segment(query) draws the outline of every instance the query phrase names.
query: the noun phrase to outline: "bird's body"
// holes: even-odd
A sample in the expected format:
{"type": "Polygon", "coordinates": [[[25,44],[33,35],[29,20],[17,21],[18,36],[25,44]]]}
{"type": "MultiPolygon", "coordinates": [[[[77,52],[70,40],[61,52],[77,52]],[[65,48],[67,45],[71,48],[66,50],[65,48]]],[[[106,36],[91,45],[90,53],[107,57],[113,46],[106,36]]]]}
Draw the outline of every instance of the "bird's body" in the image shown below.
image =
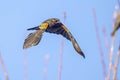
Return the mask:
{"type": "Polygon", "coordinates": [[[113,29],[112,33],[110,34],[113,36],[114,36],[116,32],[120,27],[120,12],[119,12],[116,17],[115,23],[113,29]]]}
{"type": "Polygon", "coordinates": [[[76,51],[85,58],[85,56],[78,44],[77,42],[68,29],[61,23],[59,19],[55,18],[52,18],[48,19],[43,22],[42,23],[42,24],[36,27],[30,28],[26,30],[38,30],[36,32],[29,34],[27,38],[25,40],[23,47],[25,49],[30,47],[33,46],[37,45],[40,41],[43,33],[46,32],[58,34],[60,34],[67,39],[71,41],[76,51]]]}

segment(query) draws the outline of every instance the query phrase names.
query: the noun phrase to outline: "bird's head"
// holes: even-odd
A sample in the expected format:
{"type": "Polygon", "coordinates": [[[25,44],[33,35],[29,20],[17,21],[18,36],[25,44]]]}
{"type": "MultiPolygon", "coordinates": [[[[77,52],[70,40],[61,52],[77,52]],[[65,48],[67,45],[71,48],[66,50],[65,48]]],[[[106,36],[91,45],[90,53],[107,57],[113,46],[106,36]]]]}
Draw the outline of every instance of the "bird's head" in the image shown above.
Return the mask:
{"type": "Polygon", "coordinates": [[[48,19],[42,23],[48,23],[49,27],[55,25],[59,23],[61,23],[59,19],[57,18],[52,18],[48,19]]]}

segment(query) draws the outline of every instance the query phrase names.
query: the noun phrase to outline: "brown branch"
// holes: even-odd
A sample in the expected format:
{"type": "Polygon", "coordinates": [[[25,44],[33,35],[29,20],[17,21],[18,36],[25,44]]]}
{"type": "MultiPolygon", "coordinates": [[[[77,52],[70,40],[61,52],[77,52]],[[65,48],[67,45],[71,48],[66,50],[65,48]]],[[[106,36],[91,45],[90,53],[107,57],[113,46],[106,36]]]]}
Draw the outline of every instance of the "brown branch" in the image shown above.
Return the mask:
{"type": "Polygon", "coordinates": [[[2,67],[4,74],[4,75],[6,79],[7,80],[9,80],[8,74],[6,69],[4,65],[4,64],[1,53],[0,54],[0,63],[2,67]]]}
{"type": "Polygon", "coordinates": [[[119,42],[119,47],[116,58],[116,61],[113,72],[113,80],[117,80],[117,76],[116,78],[118,67],[120,56],[120,44],[119,42]]]}
{"type": "Polygon", "coordinates": [[[104,60],[103,53],[101,45],[100,37],[98,31],[98,27],[97,23],[96,12],[94,8],[93,9],[94,22],[96,32],[96,36],[98,41],[98,45],[100,53],[100,57],[102,66],[104,79],[105,79],[106,75],[106,69],[104,60]]]}

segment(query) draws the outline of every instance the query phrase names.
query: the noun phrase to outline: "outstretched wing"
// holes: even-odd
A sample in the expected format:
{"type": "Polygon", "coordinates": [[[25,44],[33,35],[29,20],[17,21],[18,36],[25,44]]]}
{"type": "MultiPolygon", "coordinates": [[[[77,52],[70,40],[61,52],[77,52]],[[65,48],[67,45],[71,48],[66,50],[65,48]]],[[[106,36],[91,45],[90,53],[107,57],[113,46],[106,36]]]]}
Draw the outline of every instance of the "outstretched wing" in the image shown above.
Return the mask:
{"type": "Polygon", "coordinates": [[[47,32],[51,33],[60,34],[67,39],[70,40],[69,36],[67,32],[68,30],[62,23],[58,23],[58,24],[53,25],[55,26],[49,27],[47,28],[46,31],[47,32]]]}
{"type": "Polygon", "coordinates": [[[74,48],[78,53],[79,54],[85,58],[85,56],[78,44],[77,42],[70,32],[62,23],[59,23],[51,27],[48,27],[46,30],[46,32],[58,34],[60,34],[72,42],[74,48]]]}
{"type": "Polygon", "coordinates": [[[36,32],[32,33],[29,34],[27,38],[26,38],[24,43],[23,48],[24,49],[28,48],[32,46],[36,46],[40,41],[42,37],[42,33],[45,31],[42,30],[37,30],[36,32]]]}
{"type": "Polygon", "coordinates": [[[74,48],[78,53],[79,54],[85,58],[85,56],[78,44],[77,42],[70,32],[68,32],[69,36],[74,48]]]}

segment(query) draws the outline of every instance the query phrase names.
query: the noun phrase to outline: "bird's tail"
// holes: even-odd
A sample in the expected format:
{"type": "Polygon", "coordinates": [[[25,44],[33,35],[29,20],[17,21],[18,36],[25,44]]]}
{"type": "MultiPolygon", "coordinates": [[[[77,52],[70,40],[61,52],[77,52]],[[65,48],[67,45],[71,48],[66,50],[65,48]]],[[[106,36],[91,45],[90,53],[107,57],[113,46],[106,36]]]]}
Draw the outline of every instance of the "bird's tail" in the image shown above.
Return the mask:
{"type": "Polygon", "coordinates": [[[23,47],[23,49],[29,48],[29,47],[37,45],[40,41],[42,37],[42,33],[45,31],[39,30],[33,33],[30,33],[26,39],[25,40],[23,47]]]}
{"type": "Polygon", "coordinates": [[[40,30],[39,26],[37,26],[32,28],[26,29],[29,30],[40,30]]]}
{"type": "Polygon", "coordinates": [[[74,37],[73,37],[71,33],[69,33],[71,41],[74,47],[74,48],[79,54],[85,58],[85,56],[78,44],[74,37]]]}

